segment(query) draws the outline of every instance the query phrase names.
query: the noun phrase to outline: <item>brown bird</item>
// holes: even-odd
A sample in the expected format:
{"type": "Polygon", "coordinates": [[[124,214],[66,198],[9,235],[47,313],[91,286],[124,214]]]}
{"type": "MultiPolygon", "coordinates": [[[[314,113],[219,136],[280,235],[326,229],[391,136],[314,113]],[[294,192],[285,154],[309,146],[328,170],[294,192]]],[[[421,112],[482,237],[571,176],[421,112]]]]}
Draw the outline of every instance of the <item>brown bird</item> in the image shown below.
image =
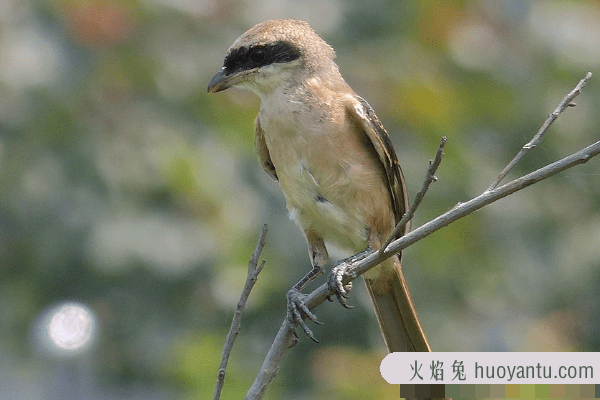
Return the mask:
{"type": "MultiPolygon", "coordinates": [[[[379,249],[408,208],[407,190],[398,160],[389,136],[369,104],[355,93],[342,77],[336,64],[334,50],[310,28],[307,22],[295,20],[272,20],[258,24],[239,37],[228,50],[223,66],[210,82],[207,92],[214,93],[235,86],[251,90],[261,98],[260,111],[255,122],[255,144],[262,167],[270,177],[279,182],[291,217],[304,232],[313,269],[295,288],[302,289],[306,283],[321,273],[329,258],[325,242],[356,253],[365,249],[379,249]]],[[[387,346],[389,351],[431,351],[420,324],[402,272],[399,257],[392,257],[363,275],[387,346]]],[[[303,304],[291,306],[303,311],[303,304]]],[[[291,296],[294,303],[302,301],[297,297],[291,296]]]]}

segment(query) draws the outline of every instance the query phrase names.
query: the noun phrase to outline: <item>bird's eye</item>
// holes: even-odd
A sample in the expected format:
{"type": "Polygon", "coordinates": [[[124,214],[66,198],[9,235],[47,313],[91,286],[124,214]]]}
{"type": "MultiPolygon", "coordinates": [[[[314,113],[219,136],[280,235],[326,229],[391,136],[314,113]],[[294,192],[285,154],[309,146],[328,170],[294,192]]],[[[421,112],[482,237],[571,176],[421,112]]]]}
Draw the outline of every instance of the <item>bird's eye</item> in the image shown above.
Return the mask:
{"type": "Polygon", "coordinates": [[[257,49],[250,52],[249,57],[252,62],[259,64],[263,62],[265,58],[265,51],[261,49],[257,49]]]}

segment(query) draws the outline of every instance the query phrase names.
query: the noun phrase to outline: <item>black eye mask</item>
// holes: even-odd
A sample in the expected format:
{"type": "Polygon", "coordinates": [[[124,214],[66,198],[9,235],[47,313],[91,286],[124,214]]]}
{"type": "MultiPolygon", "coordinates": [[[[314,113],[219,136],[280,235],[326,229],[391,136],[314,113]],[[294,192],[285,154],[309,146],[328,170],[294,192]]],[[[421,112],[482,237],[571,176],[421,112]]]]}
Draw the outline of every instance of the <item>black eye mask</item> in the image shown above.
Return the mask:
{"type": "Polygon", "coordinates": [[[284,41],[266,45],[260,45],[249,47],[243,47],[232,50],[226,57],[224,63],[224,68],[227,74],[231,74],[237,72],[251,69],[277,63],[285,63],[293,61],[300,57],[300,51],[287,42],[282,42],[284,41]]]}

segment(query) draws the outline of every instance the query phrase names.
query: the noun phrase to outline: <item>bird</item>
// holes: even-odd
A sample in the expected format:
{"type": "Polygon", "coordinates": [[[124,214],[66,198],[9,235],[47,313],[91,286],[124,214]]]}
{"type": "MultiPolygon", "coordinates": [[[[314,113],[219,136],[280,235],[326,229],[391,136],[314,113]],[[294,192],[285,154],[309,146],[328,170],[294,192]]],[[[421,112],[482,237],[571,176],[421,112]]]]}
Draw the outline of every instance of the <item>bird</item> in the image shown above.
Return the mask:
{"type": "MultiPolygon", "coordinates": [[[[321,273],[329,261],[327,245],[334,245],[353,254],[380,249],[410,205],[404,176],[389,135],[369,104],[346,83],[335,61],[335,51],[304,20],[278,19],[259,23],[241,35],[228,49],[221,68],[210,81],[207,91],[212,94],[233,87],[249,90],[260,98],[260,110],[255,120],[255,146],[261,166],[270,177],[279,183],[290,217],[303,232],[306,239],[312,270],[293,288],[300,289],[321,273]]],[[[363,275],[388,351],[431,351],[419,320],[397,255],[388,259],[363,275]]],[[[344,286],[337,281],[338,297],[342,302],[346,295],[344,286]]],[[[301,303],[300,312],[315,317],[301,303]]]]}

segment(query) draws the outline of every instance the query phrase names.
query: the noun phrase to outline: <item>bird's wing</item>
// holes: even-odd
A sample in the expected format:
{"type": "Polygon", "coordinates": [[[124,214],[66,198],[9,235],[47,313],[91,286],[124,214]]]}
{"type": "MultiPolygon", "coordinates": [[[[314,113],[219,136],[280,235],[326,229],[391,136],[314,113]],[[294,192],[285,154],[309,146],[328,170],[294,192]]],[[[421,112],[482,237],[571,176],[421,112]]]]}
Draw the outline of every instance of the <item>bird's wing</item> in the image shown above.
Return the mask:
{"type": "MultiPolygon", "coordinates": [[[[357,126],[361,128],[373,147],[378,157],[387,179],[388,187],[391,196],[396,223],[400,220],[409,207],[408,198],[408,194],[404,177],[396,154],[390,138],[382,124],[371,107],[365,100],[358,96],[354,96],[352,101],[347,104],[347,111],[349,116],[357,126]]],[[[405,231],[409,230],[408,223],[405,231]]]]}
{"type": "Polygon", "coordinates": [[[259,117],[257,116],[255,123],[255,146],[259,159],[261,165],[264,170],[273,180],[278,181],[278,179],[275,167],[270,157],[269,151],[266,144],[263,130],[262,130],[259,117]]]}
{"type": "MultiPolygon", "coordinates": [[[[392,258],[383,262],[379,273],[373,276],[363,275],[370,296],[389,352],[400,351],[431,351],[418,318],[406,281],[402,272],[399,258],[392,258]]],[[[372,145],[373,153],[378,156],[381,166],[384,171],[391,197],[396,223],[409,208],[406,184],[397,157],[389,136],[381,123],[368,103],[356,95],[347,106],[348,114],[353,121],[362,131],[366,138],[365,142],[372,145]]],[[[405,232],[409,230],[408,223],[405,232]]]]}

